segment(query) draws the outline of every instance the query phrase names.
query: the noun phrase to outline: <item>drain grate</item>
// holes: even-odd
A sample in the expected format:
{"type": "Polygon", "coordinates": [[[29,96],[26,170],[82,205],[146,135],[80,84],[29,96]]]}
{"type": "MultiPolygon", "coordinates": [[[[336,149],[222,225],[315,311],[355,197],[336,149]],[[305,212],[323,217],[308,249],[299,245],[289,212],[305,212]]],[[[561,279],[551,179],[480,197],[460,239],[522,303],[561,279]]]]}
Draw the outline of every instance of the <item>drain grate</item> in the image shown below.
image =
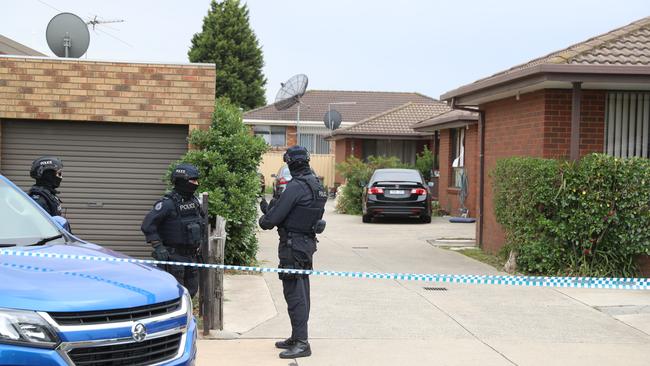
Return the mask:
{"type": "Polygon", "coordinates": [[[447,291],[447,288],[443,287],[423,287],[424,290],[429,291],[447,291]]]}
{"type": "Polygon", "coordinates": [[[352,249],[368,249],[368,247],[366,246],[363,247],[361,246],[357,247],[352,247],[352,249]]]}

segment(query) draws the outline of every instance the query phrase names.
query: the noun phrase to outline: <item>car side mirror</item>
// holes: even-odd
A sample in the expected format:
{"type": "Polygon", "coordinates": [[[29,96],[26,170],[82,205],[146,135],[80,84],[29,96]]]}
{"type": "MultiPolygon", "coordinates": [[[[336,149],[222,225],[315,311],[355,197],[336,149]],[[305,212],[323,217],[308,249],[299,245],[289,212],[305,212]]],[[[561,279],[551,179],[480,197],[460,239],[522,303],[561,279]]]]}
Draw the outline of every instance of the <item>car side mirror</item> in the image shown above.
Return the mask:
{"type": "Polygon", "coordinates": [[[360,187],[363,187],[367,185],[367,182],[363,181],[360,181],[359,184],[360,187]]]}
{"type": "Polygon", "coordinates": [[[273,178],[276,178],[278,176],[275,174],[271,174],[272,179],[273,178]]]}
{"type": "Polygon", "coordinates": [[[70,229],[69,223],[67,219],[61,216],[52,216],[53,219],[59,227],[69,231],[70,229]]]}
{"type": "Polygon", "coordinates": [[[434,186],[434,182],[429,182],[427,183],[428,187],[433,188],[434,186]]]}

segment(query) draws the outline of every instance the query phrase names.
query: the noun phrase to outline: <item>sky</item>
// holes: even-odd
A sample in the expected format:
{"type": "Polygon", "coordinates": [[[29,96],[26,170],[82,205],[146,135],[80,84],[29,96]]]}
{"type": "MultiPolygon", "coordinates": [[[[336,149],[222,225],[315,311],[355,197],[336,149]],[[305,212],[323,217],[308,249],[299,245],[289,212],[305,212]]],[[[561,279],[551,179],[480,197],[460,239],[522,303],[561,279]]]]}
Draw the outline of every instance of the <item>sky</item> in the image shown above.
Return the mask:
{"type": "MultiPolygon", "coordinates": [[[[273,102],[281,83],[298,72],[309,76],[309,89],[418,92],[436,98],[448,91],[534,58],[539,57],[650,15],[650,3],[646,0],[626,0],[617,2],[596,0],[488,1],[384,0],[248,0],[251,25],[258,38],[264,52],[267,102],[273,102]]],[[[104,19],[124,19],[122,23],[99,25],[95,31],[91,30],[91,44],[85,58],[96,60],[151,61],[162,62],[188,62],[187,53],[194,33],[199,32],[211,1],[205,0],[0,0],[0,34],[52,56],[45,40],[45,30],[50,19],[60,11],[72,12],[87,20],[96,15],[104,19]]]]}

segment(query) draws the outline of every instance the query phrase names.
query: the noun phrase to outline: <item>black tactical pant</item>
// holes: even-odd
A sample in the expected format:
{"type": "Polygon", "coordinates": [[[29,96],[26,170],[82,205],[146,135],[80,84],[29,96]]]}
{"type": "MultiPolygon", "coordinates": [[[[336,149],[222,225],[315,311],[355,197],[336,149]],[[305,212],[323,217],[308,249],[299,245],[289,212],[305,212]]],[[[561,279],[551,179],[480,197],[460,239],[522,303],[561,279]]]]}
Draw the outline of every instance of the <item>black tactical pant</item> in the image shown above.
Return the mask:
{"type": "MultiPolygon", "coordinates": [[[[305,275],[286,274],[282,273],[279,276],[282,281],[284,298],[287,303],[287,308],[292,327],[292,332],[291,339],[308,341],[308,322],[310,310],[310,288],[309,277],[305,275]]],[[[310,236],[293,234],[289,236],[287,240],[280,242],[279,250],[280,268],[307,269],[312,269],[312,261],[313,255],[316,250],[316,239],[310,236]]]]}
{"type": "MultiPolygon", "coordinates": [[[[199,285],[199,275],[197,267],[167,265],[165,270],[174,276],[180,284],[187,288],[191,297],[194,297],[198,291],[199,285]]],[[[166,247],[170,254],[169,261],[183,262],[188,263],[198,263],[199,261],[198,256],[195,251],[183,251],[170,247],[166,247]]]]}
{"type": "Polygon", "coordinates": [[[308,276],[301,276],[295,279],[286,279],[282,280],[284,297],[287,303],[287,307],[292,329],[291,339],[308,341],[308,322],[310,310],[310,285],[308,276]]]}

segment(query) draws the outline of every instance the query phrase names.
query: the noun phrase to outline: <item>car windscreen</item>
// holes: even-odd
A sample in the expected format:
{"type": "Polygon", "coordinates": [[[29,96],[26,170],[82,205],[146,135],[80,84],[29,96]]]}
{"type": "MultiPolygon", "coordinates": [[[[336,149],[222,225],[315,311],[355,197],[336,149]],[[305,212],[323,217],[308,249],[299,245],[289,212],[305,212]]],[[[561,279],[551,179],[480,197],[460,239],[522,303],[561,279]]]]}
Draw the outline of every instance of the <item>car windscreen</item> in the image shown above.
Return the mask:
{"type": "MultiPolygon", "coordinates": [[[[0,245],[5,246],[15,245],[16,246],[23,246],[33,244],[44,238],[52,237],[61,234],[55,224],[49,220],[41,210],[27,197],[5,182],[0,179],[0,245]]],[[[51,242],[64,242],[64,239],[59,239],[51,242]]]]}
{"type": "Polygon", "coordinates": [[[414,171],[376,171],[373,176],[371,182],[372,183],[384,181],[397,182],[413,182],[422,183],[422,179],[418,171],[412,170],[414,171]]]}

